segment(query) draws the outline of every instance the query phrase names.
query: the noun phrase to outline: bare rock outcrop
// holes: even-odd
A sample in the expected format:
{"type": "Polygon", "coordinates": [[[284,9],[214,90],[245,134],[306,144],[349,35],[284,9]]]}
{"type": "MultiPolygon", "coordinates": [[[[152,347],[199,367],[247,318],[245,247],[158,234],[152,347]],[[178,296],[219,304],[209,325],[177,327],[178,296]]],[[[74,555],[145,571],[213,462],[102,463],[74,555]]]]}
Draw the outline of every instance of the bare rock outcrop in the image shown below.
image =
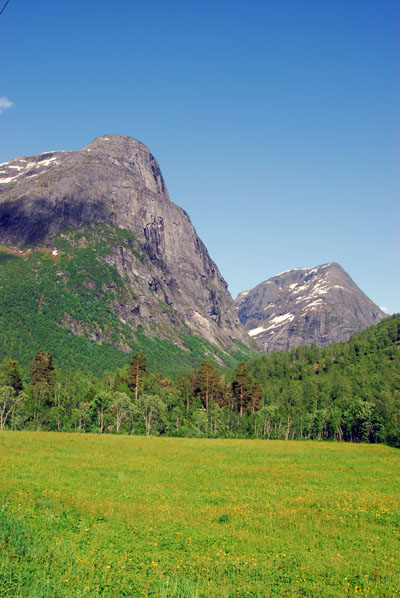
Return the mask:
{"type": "Polygon", "coordinates": [[[264,352],[286,350],[299,345],[311,345],[324,346],[335,343],[347,341],[353,334],[381,321],[387,315],[363,293],[338,263],[329,263],[313,268],[300,268],[287,271],[269,279],[250,290],[241,292],[235,300],[237,310],[240,320],[250,334],[256,341],[264,352]]]}

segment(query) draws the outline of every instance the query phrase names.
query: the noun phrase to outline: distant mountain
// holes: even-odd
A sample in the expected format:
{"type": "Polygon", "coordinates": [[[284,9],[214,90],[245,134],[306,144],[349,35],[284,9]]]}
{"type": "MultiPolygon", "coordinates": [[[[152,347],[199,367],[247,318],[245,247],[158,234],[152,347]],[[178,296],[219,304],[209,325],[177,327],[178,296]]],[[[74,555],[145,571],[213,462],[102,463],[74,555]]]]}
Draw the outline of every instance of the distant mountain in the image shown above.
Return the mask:
{"type": "Polygon", "coordinates": [[[265,352],[286,350],[299,345],[312,345],[323,346],[348,340],[350,336],[382,320],[387,315],[363,293],[338,263],[329,263],[313,268],[302,268],[289,270],[271,278],[250,290],[241,292],[235,301],[240,321],[265,352]]]}
{"type": "Polygon", "coordinates": [[[238,351],[238,360],[254,353],[250,340],[239,321],[226,284],[185,212],[171,201],[158,164],[147,147],[135,139],[120,135],[98,137],[81,151],[55,151],[33,156],[13,159],[0,165],[0,243],[4,244],[0,257],[0,351],[27,363],[28,351],[42,347],[72,366],[90,367],[87,362],[95,362],[100,369],[126,361],[129,352],[141,349],[155,360],[165,359],[170,364],[163,369],[180,371],[208,357],[223,363],[232,363],[231,355],[238,351]]]}

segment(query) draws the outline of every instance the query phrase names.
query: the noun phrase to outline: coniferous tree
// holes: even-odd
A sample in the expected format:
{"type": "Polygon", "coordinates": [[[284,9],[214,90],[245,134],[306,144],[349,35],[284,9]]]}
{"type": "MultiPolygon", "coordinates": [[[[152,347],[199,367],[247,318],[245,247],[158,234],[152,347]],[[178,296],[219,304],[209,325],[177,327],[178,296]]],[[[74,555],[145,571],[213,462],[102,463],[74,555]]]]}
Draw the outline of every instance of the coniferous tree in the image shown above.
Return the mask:
{"type": "Polygon", "coordinates": [[[3,361],[0,365],[0,386],[11,386],[15,392],[19,392],[23,390],[23,385],[22,376],[19,364],[14,360],[5,357],[3,361]]]}
{"type": "Polygon", "coordinates": [[[175,383],[185,403],[186,412],[189,412],[191,405],[194,390],[193,389],[193,375],[189,374],[175,381],[175,383]]]}
{"type": "Polygon", "coordinates": [[[44,384],[48,386],[52,386],[55,381],[55,370],[52,361],[52,355],[49,353],[45,353],[40,349],[37,353],[34,360],[31,365],[31,384],[35,386],[35,385],[40,384],[44,384]]]}
{"type": "Polygon", "coordinates": [[[260,410],[262,395],[262,387],[260,383],[256,380],[252,382],[251,395],[251,413],[255,413],[259,408],[260,410]]]}
{"type": "Polygon", "coordinates": [[[140,378],[144,376],[147,372],[147,361],[145,357],[142,353],[138,352],[133,355],[129,366],[127,379],[127,383],[130,390],[135,393],[135,399],[137,402],[138,396],[139,386],[139,382],[140,378]]]}
{"type": "Polygon", "coordinates": [[[57,378],[55,369],[52,362],[52,357],[51,353],[45,353],[40,349],[36,355],[34,360],[31,364],[30,392],[33,399],[33,418],[35,423],[39,424],[43,424],[46,417],[46,412],[52,405],[52,398],[54,394],[54,387],[57,378]]]}
{"type": "Polygon", "coordinates": [[[235,371],[235,376],[232,385],[232,391],[235,401],[237,410],[238,410],[242,418],[244,411],[251,402],[251,396],[253,381],[248,370],[248,366],[242,361],[237,367],[235,371]]]}
{"type": "Polygon", "coordinates": [[[203,361],[197,373],[196,381],[197,383],[197,392],[201,398],[206,411],[208,411],[210,401],[213,402],[214,400],[219,379],[218,373],[214,365],[209,361],[203,361]]]}

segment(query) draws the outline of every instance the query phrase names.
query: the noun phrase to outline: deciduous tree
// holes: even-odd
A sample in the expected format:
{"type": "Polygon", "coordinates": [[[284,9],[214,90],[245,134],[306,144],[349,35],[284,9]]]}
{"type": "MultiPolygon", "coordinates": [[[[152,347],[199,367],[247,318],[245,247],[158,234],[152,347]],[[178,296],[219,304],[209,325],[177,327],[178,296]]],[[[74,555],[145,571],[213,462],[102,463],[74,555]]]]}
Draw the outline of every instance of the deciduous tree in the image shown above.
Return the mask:
{"type": "Polygon", "coordinates": [[[12,386],[0,386],[0,429],[4,428],[8,420],[12,415],[18,406],[22,404],[26,399],[26,395],[22,391],[17,394],[12,386]]]}
{"type": "Polygon", "coordinates": [[[166,410],[166,406],[159,396],[145,393],[141,393],[135,403],[136,408],[143,419],[145,424],[146,433],[147,437],[151,435],[153,426],[162,418],[166,410]]]}

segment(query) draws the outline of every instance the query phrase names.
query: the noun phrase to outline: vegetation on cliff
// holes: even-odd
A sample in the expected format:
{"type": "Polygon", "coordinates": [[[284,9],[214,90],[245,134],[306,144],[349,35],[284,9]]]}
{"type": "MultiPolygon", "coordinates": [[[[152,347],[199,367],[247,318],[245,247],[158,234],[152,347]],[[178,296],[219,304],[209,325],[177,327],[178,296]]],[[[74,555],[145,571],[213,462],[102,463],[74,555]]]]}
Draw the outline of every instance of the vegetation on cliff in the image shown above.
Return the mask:
{"type": "Polygon", "coordinates": [[[207,358],[217,359],[221,365],[232,366],[255,355],[255,351],[239,342],[233,354],[195,334],[180,320],[169,306],[158,298],[147,282],[135,277],[127,279],[113,262],[114,256],[122,253],[140,265],[146,258],[134,234],[128,230],[98,225],[82,230],[68,228],[52,240],[52,248],[13,250],[0,245],[0,357],[11,356],[27,370],[37,350],[43,348],[52,353],[55,362],[62,370],[78,368],[84,372],[100,375],[106,370],[115,369],[129,362],[129,353],[141,351],[145,354],[151,367],[166,374],[175,375],[187,373],[207,358]],[[146,309],[147,321],[139,313],[146,309]],[[146,292],[149,298],[139,300],[146,292]],[[153,321],[152,328],[146,325],[153,321]]]}

